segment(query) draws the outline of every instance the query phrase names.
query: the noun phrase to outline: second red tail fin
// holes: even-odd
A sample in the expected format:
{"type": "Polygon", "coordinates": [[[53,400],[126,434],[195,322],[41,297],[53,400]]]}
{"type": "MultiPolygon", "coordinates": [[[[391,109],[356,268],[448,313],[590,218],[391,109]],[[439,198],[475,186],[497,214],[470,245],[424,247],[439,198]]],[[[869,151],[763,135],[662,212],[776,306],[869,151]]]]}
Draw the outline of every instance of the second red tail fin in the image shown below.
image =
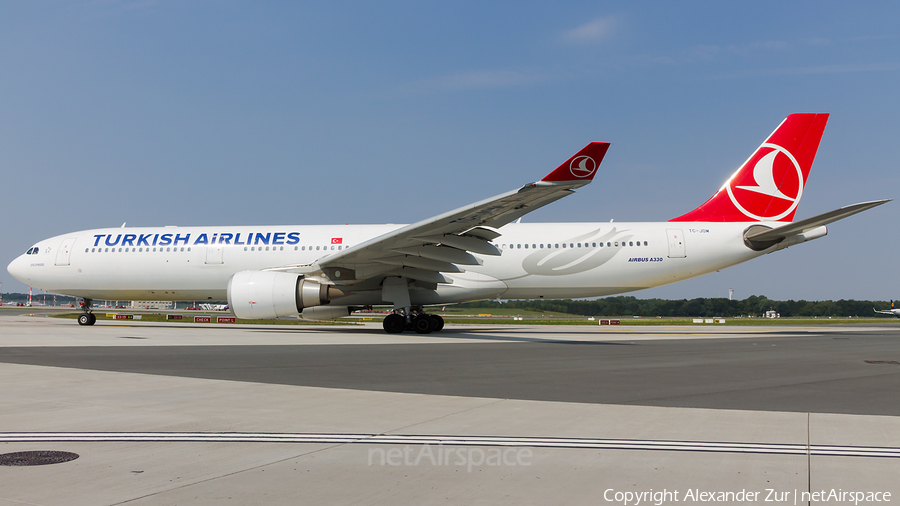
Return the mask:
{"type": "Polygon", "coordinates": [[[829,116],[829,114],[790,114],[769,137],[709,200],[696,209],[671,221],[683,222],[688,221],[723,222],[768,221],[792,222],[799,201],[829,116]]]}

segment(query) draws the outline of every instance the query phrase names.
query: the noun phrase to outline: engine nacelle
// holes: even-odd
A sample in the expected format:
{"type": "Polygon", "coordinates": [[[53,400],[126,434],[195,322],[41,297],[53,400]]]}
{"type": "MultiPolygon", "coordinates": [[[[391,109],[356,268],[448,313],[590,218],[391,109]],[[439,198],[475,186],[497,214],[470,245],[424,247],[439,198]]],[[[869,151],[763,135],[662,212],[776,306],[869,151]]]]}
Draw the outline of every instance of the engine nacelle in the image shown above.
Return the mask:
{"type": "Polygon", "coordinates": [[[236,317],[244,319],[269,319],[278,317],[299,315],[306,308],[326,304],[332,299],[343,296],[344,293],[332,286],[304,279],[302,275],[269,271],[242,271],[233,275],[228,283],[227,294],[229,305],[236,317]]]}
{"type": "Polygon", "coordinates": [[[345,317],[350,315],[351,311],[349,306],[336,306],[328,305],[326,306],[320,306],[304,308],[301,315],[304,320],[327,320],[345,317]]]}

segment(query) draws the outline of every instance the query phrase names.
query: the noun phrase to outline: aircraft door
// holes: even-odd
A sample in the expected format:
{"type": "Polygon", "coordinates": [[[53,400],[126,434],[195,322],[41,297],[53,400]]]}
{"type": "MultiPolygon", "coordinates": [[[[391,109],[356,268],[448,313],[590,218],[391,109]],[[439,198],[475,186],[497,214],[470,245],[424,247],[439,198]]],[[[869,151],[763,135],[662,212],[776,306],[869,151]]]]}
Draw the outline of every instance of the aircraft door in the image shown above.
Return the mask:
{"type": "Polygon", "coordinates": [[[223,264],[223,246],[216,244],[207,246],[206,259],[205,264],[223,264]]]}
{"type": "Polygon", "coordinates": [[[666,230],[668,242],[668,258],[686,258],[684,238],[682,229],[668,229],[666,230]]]}
{"type": "Polygon", "coordinates": [[[56,256],[55,265],[60,266],[65,266],[70,265],[70,257],[76,238],[77,237],[66,237],[61,243],[56,256]]]}

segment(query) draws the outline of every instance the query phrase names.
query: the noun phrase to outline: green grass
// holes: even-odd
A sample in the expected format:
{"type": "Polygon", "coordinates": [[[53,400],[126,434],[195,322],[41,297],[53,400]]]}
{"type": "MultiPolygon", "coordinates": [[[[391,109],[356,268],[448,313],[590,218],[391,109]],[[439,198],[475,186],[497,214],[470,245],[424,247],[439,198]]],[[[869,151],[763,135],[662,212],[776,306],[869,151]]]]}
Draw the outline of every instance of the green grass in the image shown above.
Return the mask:
{"type": "MultiPolygon", "coordinates": [[[[629,317],[597,317],[590,321],[588,317],[562,314],[544,315],[538,312],[508,310],[509,314],[499,314],[495,309],[483,311],[469,309],[463,314],[454,314],[450,311],[434,313],[442,315],[446,323],[453,324],[497,325],[566,325],[599,326],[599,319],[618,319],[621,326],[660,326],[675,325],[705,327],[727,326],[796,325],[822,325],[900,322],[898,319],[886,317],[849,318],[845,317],[807,317],[770,319],[760,318],[725,318],[726,323],[694,324],[692,318],[666,317],[662,318],[648,317],[637,318],[629,317]],[[523,320],[514,320],[513,316],[521,316],[523,320]]],[[[275,320],[255,319],[237,319],[236,324],[291,325],[354,325],[368,322],[379,323],[385,314],[357,315],[337,320],[317,321],[308,321],[296,319],[275,320]]],[[[182,320],[167,320],[165,314],[140,313],[142,322],[194,323],[193,316],[210,316],[214,324],[216,316],[231,316],[227,314],[184,314],[182,320]]],[[[95,311],[98,321],[120,321],[125,322],[134,320],[116,320],[106,314],[133,314],[126,311],[108,312],[95,311]]],[[[72,319],[77,318],[81,313],[74,312],[54,315],[50,317],[72,319]]]]}
{"type": "Polygon", "coordinates": [[[530,316],[582,318],[581,315],[560,312],[544,311],[516,308],[459,308],[451,306],[447,306],[440,311],[434,310],[437,308],[428,308],[428,311],[434,314],[438,314],[445,318],[456,316],[474,316],[484,314],[495,316],[521,316],[525,317],[530,316]]]}
{"type": "Polygon", "coordinates": [[[599,326],[599,319],[619,319],[619,326],[686,326],[709,327],[721,326],[808,325],[830,325],[872,323],[889,323],[898,320],[887,318],[847,318],[843,317],[823,318],[782,318],[776,319],[754,318],[725,318],[725,323],[693,323],[693,318],[666,317],[662,318],[600,317],[588,321],[588,317],[570,318],[552,318],[526,317],[522,320],[514,320],[510,317],[489,317],[476,318],[456,317],[444,315],[445,323],[470,324],[544,325],[594,325],[599,326]]]}

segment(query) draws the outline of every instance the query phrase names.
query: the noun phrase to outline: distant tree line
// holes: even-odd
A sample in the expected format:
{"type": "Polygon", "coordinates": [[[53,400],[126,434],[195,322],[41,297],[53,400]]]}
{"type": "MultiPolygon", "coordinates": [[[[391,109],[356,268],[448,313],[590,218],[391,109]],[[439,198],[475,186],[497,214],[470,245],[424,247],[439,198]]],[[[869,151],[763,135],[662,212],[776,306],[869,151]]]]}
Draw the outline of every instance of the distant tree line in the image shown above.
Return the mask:
{"type": "MultiPolygon", "coordinates": [[[[461,304],[455,307],[468,308],[514,308],[534,310],[549,314],[556,313],[567,313],[587,316],[698,317],[762,316],[766,311],[775,310],[781,317],[848,316],[874,316],[873,308],[886,309],[890,307],[890,303],[886,301],[853,300],[823,301],[792,300],[784,301],[771,300],[764,296],[751,296],[742,300],[730,300],[726,298],[701,298],[676,300],[656,299],[641,299],[631,296],[617,296],[591,300],[572,300],[568,299],[519,301],[483,301],[461,304]]],[[[6,293],[1,295],[4,303],[27,302],[27,294],[17,293],[6,293]]],[[[57,296],[57,304],[72,304],[77,300],[73,297],[57,296]]],[[[32,296],[35,303],[44,300],[44,293],[32,296]]],[[[46,294],[47,304],[52,303],[52,294],[46,294]]]]}
{"type": "Polygon", "coordinates": [[[770,309],[778,312],[781,317],[801,316],[805,317],[824,316],[876,316],[872,308],[887,309],[891,303],[884,301],[843,300],[833,301],[829,300],[821,301],[792,300],[784,301],[771,300],[764,296],[751,296],[742,300],[730,300],[726,298],[698,298],[687,300],[641,299],[631,296],[617,296],[593,300],[541,300],[500,302],[496,301],[485,301],[462,304],[458,307],[499,308],[515,308],[535,310],[550,314],[556,312],[592,316],[693,317],[709,317],[760,316],[770,309]]]}
{"type": "MultiPolygon", "coordinates": [[[[2,293],[0,295],[4,304],[11,302],[27,302],[28,298],[28,293],[2,293]]],[[[54,295],[53,294],[41,292],[33,294],[32,299],[35,303],[46,300],[47,304],[52,304],[54,295]]],[[[76,298],[74,297],[62,295],[56,295],[57,304],[75,304],[76,298]]]]}

